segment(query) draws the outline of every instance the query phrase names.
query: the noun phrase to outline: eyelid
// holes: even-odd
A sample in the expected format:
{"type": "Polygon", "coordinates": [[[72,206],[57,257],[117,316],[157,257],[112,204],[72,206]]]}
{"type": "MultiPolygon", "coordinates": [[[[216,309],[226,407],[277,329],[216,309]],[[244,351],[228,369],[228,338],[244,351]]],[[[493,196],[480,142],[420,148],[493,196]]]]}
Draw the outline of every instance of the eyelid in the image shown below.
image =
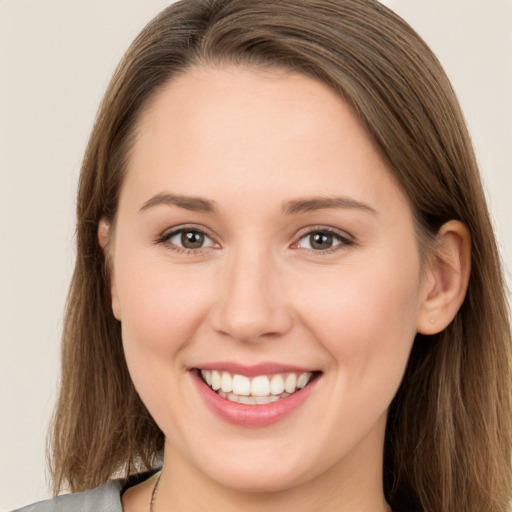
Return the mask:
{"type": "Polygon", "coordinates": [[[311,252],[318,255],[322,254],[335,252],[347,247],[355,244],[355,240],[353,236],[347,232],[330,226],[322,225],[315,225],[302,229],[295,237],[296,241],[290,246],[294,249],[300,249],[311,252]],[[314,233],[326,233],[332,235],[340,240],[342,243],[325,250],[319,250],[303,248],[298,247],[299,242],[304,238],[314,233]]]}
{"type": "Polygon", "coordinates": [[[183,225],[174,226],[166,229],[158,235],[154,241],[155,244],[159,244],[166,245],[170,249],[180,253],[191,253],[198,254],[208,249],[221,247],[220,245],[216,240],[216,238],[206,227],[193,224],[185,224],[183,225]],[[200,232],[212,241],[212,245],[195,249],[190,249],[178,246],[170,242],[170,239],[182,232],[187,230],[200,232]]]}

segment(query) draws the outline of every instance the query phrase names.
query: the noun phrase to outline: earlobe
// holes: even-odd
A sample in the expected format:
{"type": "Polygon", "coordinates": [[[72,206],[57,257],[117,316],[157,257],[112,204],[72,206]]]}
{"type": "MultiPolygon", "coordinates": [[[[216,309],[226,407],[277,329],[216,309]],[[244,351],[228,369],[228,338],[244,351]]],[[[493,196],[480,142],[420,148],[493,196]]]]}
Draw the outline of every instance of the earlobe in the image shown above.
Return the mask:
{"type": "Polygon", "coordinates": [[[112,254],[111,229],[111,224],[106,219],[102,218],[99,223],[98,228],[98,242],[103,251],[105,260],[105,275],[110,287],[112,302],[112,310],[114,315],[117,320],[121,320],[120,313],[120,309],[115,282],[112,254]]]}
{"type": "Polygon", "coordinates": [[[99,244],[103,251],[106,257],[107,255],[109,242],[110,232],[110,224],[105,218],[101,218],[101,219],[98,225],[98,240],[99,244]]]}
{"type": "Polygon", "coordinates": [[[466,226],[460,221],[453,220],[444,224],[439,231],[435,250],[423,282],[423,297],[418,316],[417,332],[424,334],[435,334],[441,331],[450,324],[464,301],[469,281],[471,261],[471,241],[470,234],[466,226]]]}

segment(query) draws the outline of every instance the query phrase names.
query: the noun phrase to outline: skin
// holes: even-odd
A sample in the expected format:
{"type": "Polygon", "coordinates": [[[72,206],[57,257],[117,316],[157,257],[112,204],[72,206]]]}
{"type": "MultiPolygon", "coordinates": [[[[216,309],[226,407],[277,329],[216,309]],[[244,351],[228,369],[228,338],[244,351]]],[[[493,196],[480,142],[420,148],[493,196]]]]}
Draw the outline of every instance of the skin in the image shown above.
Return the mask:
{"type": "MultiPolygon", "coordinates": [[[[458,222],[447,223],[440,232],[438,254],[423,271],[410,206],[376,147],[343,101],[324,85],[306,76],[241,68],[193,68],[160,91],[142,115],[121,193],[115,228],[102,223],[98,237],[108,253],[114,315],[121,321],[126,359],[135,387],[166,437],[163,471],[154,510],[203,511],[205,502],[212,511],[267,510],[377,512],[387,510],[382,487],[382,456],[387,410],[403,375],[416,332],[436,333],[450,322],[462,301],[469,271],[467,230],[458,222]],[[207,408],[192,381],[190,369],[216,361],[288,363],[322,372],[307,400],[289,416],[267,427],[249,428],[226,423],[207,408]],[[153,198],[163,193],[204,198],[214,206],[215,212],[195,211],[173,204],[147,204],[153,198]],[[345,204],[298,212],[284,212],[282,207],[292,200],[347,197],[345,204]],[[204,247],[179,251],[180,236],[162,238],[184,226],[208,234],[204,247]],[[309,233],[336,231],[330,250],[311,249],[309,233]]],[[[126,491],[122,501],[126,512],[148,509],[154,478],[126,491]]]]}

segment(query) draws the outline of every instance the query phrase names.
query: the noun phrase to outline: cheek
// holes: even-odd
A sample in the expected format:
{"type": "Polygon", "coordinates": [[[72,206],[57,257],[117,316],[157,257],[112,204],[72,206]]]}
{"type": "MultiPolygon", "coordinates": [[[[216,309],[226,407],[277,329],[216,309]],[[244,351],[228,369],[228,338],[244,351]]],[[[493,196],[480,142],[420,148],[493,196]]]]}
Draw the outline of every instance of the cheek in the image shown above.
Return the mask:
{"type": "Polygon", "coordinates": [[[300,297],[303,322],[330,354],[333,365],[337,366],[346,385],[360,385],[362,381],[377,386],[387,379],[394,385],[398,386],[408,358],[416,332],[417,313],[420,300],[419,263],[412,257],[405,266],[399,257],[391,256],[372,261],[372,265],[351,265],[324,276],[316,276],[314,287],[309,286],[309,293],[304,295],[305,282],[296,288],[295,297],[300,297]]]}
{"type": "Polygon", "coordinates": [[[388,266],[383,261],[381,265],[354,267],[315,281],[315,287],[308,296],[297,294],[302,303],[302,320],[317,341],[329,355],[330,363],[325,372],[326,386],[334,400],[326,410],[321,421],[326,428],[331,428],[336,440],[331,447],[335,452],[335,444],[342,451],[344,442],[355,444],[360,437],[371,431],[378,418],[385,418],[386,412],[402,380],[416,332],[416,315],[419,298],[418,272],[414,264],[407,268],[402,265],[388,266]]]}
{"type": "Polygon", "coordinates": [[[147,359],[154,358],[161,361],[180,351],[192,337],[204,315],[206,299],[206,290],[192,270],[174,269],[164,261],[150,261],[146,259],[127,258],[116,267],[116,284],[121,314],[121,320],[125,350],[128,359],[135,359],[135,356],[143,356],[147,359]]]}
{"type": "Polygon", "coordinates": [[[189,362],[187,352],[196,335],[206,310],[206,288],[199,285],[197,277],[192,270],[173,269],[164,261],[150,261],[146,258],[126,258],[117,268],[116,278],[120,305],[123,347],[129,372],[137,392],[157,423],[163,427],[167,436],[181,438],[179,417],[174,414],[182,408],[182,398],[186,393],[183,377],[189,362]]]}

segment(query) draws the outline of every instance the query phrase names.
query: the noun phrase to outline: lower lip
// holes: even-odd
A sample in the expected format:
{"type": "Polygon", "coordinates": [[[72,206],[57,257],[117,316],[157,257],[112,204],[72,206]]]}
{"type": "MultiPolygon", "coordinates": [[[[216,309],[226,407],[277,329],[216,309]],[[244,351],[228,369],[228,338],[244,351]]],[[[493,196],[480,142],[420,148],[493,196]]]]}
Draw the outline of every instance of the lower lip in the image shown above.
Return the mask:
{"type": "Polygon", "coordinates": [[[192,372],[194,381],[200,394],[212,411],[225,421],[231,424],[244,427],[262,427],[274,424],[282,420],[288,416],[305,402],[319,378],[314,378],[307,386],[285,398],[266,404],[249,405],[233,402],[222,397],[205,384],[196,371],[192,372]]]}

